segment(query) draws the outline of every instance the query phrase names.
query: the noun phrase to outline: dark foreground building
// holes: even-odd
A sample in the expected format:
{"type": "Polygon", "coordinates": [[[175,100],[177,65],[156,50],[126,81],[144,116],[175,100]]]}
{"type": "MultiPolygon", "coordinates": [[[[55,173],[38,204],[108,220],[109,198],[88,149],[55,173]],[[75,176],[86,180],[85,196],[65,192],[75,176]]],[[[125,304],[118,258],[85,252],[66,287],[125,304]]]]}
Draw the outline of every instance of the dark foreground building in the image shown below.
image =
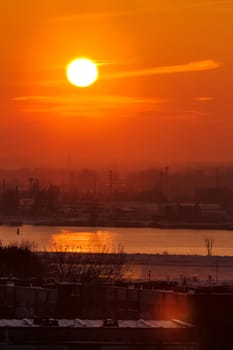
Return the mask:
{"type": "Polygon", "coordinates": [[[176,320],[168,321],[152,321],[140,320],[136,321],[130,320],[118,321],[114,321],[110,319],[104,321],[100,320],[82,320],[78,319],[72,320],[59,319],[61,320],[43,319],[38,325],[38,320],[28,319],[16,320],[18,319],[0,319],[0,349],[17,350],[45,350],[49,349],[54,350],[118,350],[198,350],[196,329],[192,325],[186,324],[176,320]]]}
{"type": "MultiPolygon", "coordinates": [[[[186,350],[188,346],[199,345],[200,350],[225,350],[233,349],[233,290],[232,286],[208,286],[196,288],[184,286],[180,287],[169,283],[165,285],[157,282],[134,284],[124,284],[120,286],[72,283],[45,283],[34,286],[31,280],[30,285],[22,285],[22,281],[19,281],[21,285],[8,283],[0,284],[0,318],[9,320],[9,340],[21,337],[33,340],[33,336],[37,338],[40,334],[43,341],[52,335],[52,341],[63,333],[62,323],[51,325],[44,323],[35,326],[24,322],[23,327],[11,327],[14,319],[23,320],[32,319],[35,315],[43,320],[51,318],[58,319],[103,320],[108,319],[119,320],[119,327],[103,327],[103,321],[97,326],[92,327],[90,322],[80,328],[73,322],[64,333],[72,336],[64,336],[59,343],[74,349],[85,349],[84,345],[90,348],[99,349],[96,345],[106,343],[102,349],[144,349],[141,344],[148,340],[147,349],[166,349],[164,341],[168,340],[167,349],[177,349],[178,344],[185,346],[178,349],[186,350]],[[182,327],[169,327],[162,325],[161,320],[168,322],[174,318],[182,321],[182,327]],[[194,325],[196,330],[184,327],[186,323],[194,325]],[[195,333],[194,338],[185,338],[191,331],[195,333]],[[146,323],[153,319],[154,325],[146,323]],[[129,325],[127,320],[132,320],[133,324],[129,325]],[[144,320],[144,327],[138,326],[143,324],[140,319],[144,320]],[[93,334],[98,334],[97,338],[92,338],[93,334]],[[174,338],[175,333],[180,336],[174,338]],[[81,346],[80,341],[86,343],[81,346]],[[107,347],[110,342],[112,347],[107,347]],[[54,334],[59,334],[55,338],[54,334]]],[[[1,332],[2,336],[1,342],[5,344],[7,323],[3,324],[1,332]]]]}

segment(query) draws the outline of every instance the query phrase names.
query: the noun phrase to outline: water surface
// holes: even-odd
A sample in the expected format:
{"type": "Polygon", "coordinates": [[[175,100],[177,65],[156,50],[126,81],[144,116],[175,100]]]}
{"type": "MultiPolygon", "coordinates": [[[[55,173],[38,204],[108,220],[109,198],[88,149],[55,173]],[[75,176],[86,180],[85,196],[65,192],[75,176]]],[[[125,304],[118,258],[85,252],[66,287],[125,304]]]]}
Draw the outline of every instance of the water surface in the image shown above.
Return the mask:
{"type": "Polygon", "coordinates": [[[15,242],[29,241],[34,243],[34,248],[39,251],[57,249],[65,249],[71,251],[98,251],[103,249],[117,249],[120,244],[127,253],[150,253],[189,254],[194,254],[206,255],[206,251],[204,237],[210,237],[214,239],[213,254],[222,256],[227,255],[233,255],[233,231],[221,230],[201,230],[179,229],[138,228],[103,228],[47,226],[38,226],[24,225],[20,227],[19,234],[17,234],[17,227],[1,225],[0,228],[0,239],[3,245],[15,242]]]}

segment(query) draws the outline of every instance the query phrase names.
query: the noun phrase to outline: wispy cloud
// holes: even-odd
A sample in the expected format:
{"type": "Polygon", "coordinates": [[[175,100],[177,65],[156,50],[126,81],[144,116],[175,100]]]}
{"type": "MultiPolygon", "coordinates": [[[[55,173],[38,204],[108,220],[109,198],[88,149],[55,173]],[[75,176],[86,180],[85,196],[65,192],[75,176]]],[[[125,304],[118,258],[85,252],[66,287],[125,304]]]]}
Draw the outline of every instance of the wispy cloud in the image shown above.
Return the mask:
{"type": "Polygon", "coordinates": [[[160,105],[166,103],[167,99],[135,97],[123,96],[88,96],[78,97],[75,95],[71,96],[19,96],[12,99],[14,102],[21,103],[21,108],[24,112],[35,113],[55,113],[56,115],[75,116],[79,115],[84,116],[106,115],[108,112],[115,113],[125,110],[129,113],[137,111],[137,112],[151,110],[158,110],[160,105]]]}
{"type": "Polygon", "coordinates": [[[183,3],[183,7],[187,8],[192,7],[202,7],[211,6],[211,7],[215,6],[220,7],[224,6],[233,5],[233,0],[215,0],[207,1],[209,0],[203,1],[203,0],[201,1],[195,1],[188,3],[187,1],[184,5],[183,3]]]}
{"type": "MultiPolygon", "coordinates": [[[[112,73],[104,74],[104,72],[100,72],[99,79],[102,80],[110,80],[127,78],[134,77],[152,76],[157,75],[177,74],[182,73],[197,72],[213,70],[223,67],[223,63],[210,59],[208,60],[195,61],[179,65],[161,66],[128,70],[116,71],[112,73]]],[[[26,81],[18,83],[9,81],[8,84],[9,86],[13,85],[28,86],[45,86],[43,87],[52,86],[61,86],[68,83],[67,82],[64,75],[64,79],[60,80],[50,80],[26,81]]],[[[106,65],[103,61],[103,66],[106,65]]],[[[114,61],[113,65],[117,64],[114,61]]]]}
{"type": "MultiPolygon", "coordinates": [[[[132,59],[119,60],[109,59],[102,59],[93,61],[95,62],[95,63],[98,67],[105,66],[124,66],[132,64],[135,64],[140,61],[140,60],[139,56],[137,59],[136,57],[132,59]]],[[[59,71],[64,70],[64,64],[59,64],[61,65],[47,65],[41,66],[36,68],[39,71],[59,71]]],[[[35,71],[35,68],[34,69],[33,71],[35,71]]]]}
{"type": "Polygon", "coordinates": [[[42,117],[42,116],[47,114],[57,117],[89,117],[93,118],[100,117],[131,117],[133,118],[138,116],[143,117],[154,117],[158,119],[169,120],[199,120],[207,116],[207,113],[195,108],[194,109],[183,106],[179,109],[174,99],[136,97],[124,96],[109,96],[105,95],[93,96],[85,96],[79,97],[75,95],[52,96],[46,95],[33,95],[31,96],[19,96],[12,99],[13,102],[18,104],[21,111],[42,117]]]}
{"type": "Polygon", "coordinates": [[[72,15],[53,17],[55,18],[50,18],[49,21],[54,22],[67,22],[86,21],[91,20],[108,18],[117,17],[128,16],[140,13],[142,13],[142,10],[138,11],[134,10],[135,11],[123,11],[107,12],[103,12],[83,13],[72,15]]]}
{"type": "Polygon", "coordinates": [[[193,99],[194,101],[198,101],[205,102],[211,101],[215,98],[208,96],[201,96],[199,97],[194,97],[193,99]]]}
{"type": "Polygon", "coordinates": [[[221,7],[231,5],[233,5],[233,0],[214,0],[210,1],[196,1],[180,3],[181,4],[174,3],[173,5],[161,6],[154,6],[150,8],[141,8],[130,10],[119,11],[87,12],[76,14],[61,16],[53,17],[48,19],[48,21],[55,22],[74,22],[79,21],[100,20],[106,18],[121,17],[134,16],[153,13],[160,12],[166,12],[192,8],[214,7],[221,7]]]}
{"type": "Polygon", "coordinates": [[[170,74],[190,72],[198,72],[202,71],[213,70],[221,67],[223,64],[220,62],[212,60],[204,60],[200,61],[196,61],[184,64],[178,65],[164,66],[154,67],[129,71],[123,71],[109,74],[102,77],[104,79],[115,79],[131,77],[135,77],[155,75],[170,74]]]}
{"type": "Polygon", "coordinates": [[[132,118],[138,117],[147,118],[155,118],[158,120],[186,120],[199,121],[206,120],[208,113],[195,107],[189,108],[189,104],[181,106],[174,99],[136,97],[124,96],[108,96],[104,95],[94,96],[85,96],[79,97],[75,95],[52,96],[46,95],[34,95],[30,96],[19,96],[12,99],[12,102],[17,103],[21,111],[27,114],[33,114],[35,119],[34,120],[46,118],[46,115],[64,118],[80,118],[84,117],[91,118],[102,118],[115,117],[119,118],[123,117],[132,118]]]}
{"type": "Polygon", "coordinates": [[[91,102],[100,103],[104,103],[108,102],[120,104],[127,104],[144,103],[148,103],[152,104],[157,103],[164,102],[164,99],[153,99],[140,97],[120,96],[116,95],[110,96],[112,95],[88,96],[78,97],[75,95],[69,96],[71,95],[65,96],[56,96],[36,95],[27,96],[19,96],[12,99],[14,101],[28,101],[35,102],[56,103],[60,104],[67,103],[89,104],[91,99],[91,102]]]}

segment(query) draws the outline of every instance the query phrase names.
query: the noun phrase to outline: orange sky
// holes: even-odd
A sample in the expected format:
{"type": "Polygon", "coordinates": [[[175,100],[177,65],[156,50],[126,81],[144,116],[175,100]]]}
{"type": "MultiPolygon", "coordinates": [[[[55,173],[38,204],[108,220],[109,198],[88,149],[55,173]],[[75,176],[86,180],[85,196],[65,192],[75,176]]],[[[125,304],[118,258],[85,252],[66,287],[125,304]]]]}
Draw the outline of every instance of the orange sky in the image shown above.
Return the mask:
{"type": "Polygon", "coordinates": [[[232,102],[233,86],[233,1],[215,0],[86,0],[82,2],[75,0],[1,0],[0,5],[0,65],[1,69],[0,88],[0,167],[37,166],[45,165],[64,166],[67,154],[71,154],[73,166],[124,164],[130,165],[192,161],[233,161],[233,106],[232,102]],[[93,86],[83,89],[72,86],[66,81],[65,68],[67,63],[78,56],[86,56],[98,63],[100,78],[93,86]]]}

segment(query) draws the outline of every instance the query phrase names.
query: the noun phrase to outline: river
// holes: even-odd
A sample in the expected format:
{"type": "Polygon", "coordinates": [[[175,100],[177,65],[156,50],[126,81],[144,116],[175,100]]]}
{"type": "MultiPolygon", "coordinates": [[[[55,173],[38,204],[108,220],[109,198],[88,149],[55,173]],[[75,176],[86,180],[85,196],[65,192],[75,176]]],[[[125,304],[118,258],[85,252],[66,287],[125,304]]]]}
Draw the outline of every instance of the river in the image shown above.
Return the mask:
{"type": "Polygon", "coordinates": [[[33,242],[34,249],[38,251],[51,250],[61,250],[87,252],[88,251],[101,251],[104,249],[118,249],[119,245],[123,247],[125,252],[130,253],[171,254],[206,255],[207,251],[205,245],[204,237],[209,237],[214,240],[213,247],[213,254],[221,256],[229,256],[233,255],[233,231],[221,230],[202,230],[180,229],[137,228],[107,228],[73,227],[24,225],[20,227],[17,235],[17,227],[1,225],[0,228],[0,240],[3,245],[9,244],[15,242],[33,242]]]}

